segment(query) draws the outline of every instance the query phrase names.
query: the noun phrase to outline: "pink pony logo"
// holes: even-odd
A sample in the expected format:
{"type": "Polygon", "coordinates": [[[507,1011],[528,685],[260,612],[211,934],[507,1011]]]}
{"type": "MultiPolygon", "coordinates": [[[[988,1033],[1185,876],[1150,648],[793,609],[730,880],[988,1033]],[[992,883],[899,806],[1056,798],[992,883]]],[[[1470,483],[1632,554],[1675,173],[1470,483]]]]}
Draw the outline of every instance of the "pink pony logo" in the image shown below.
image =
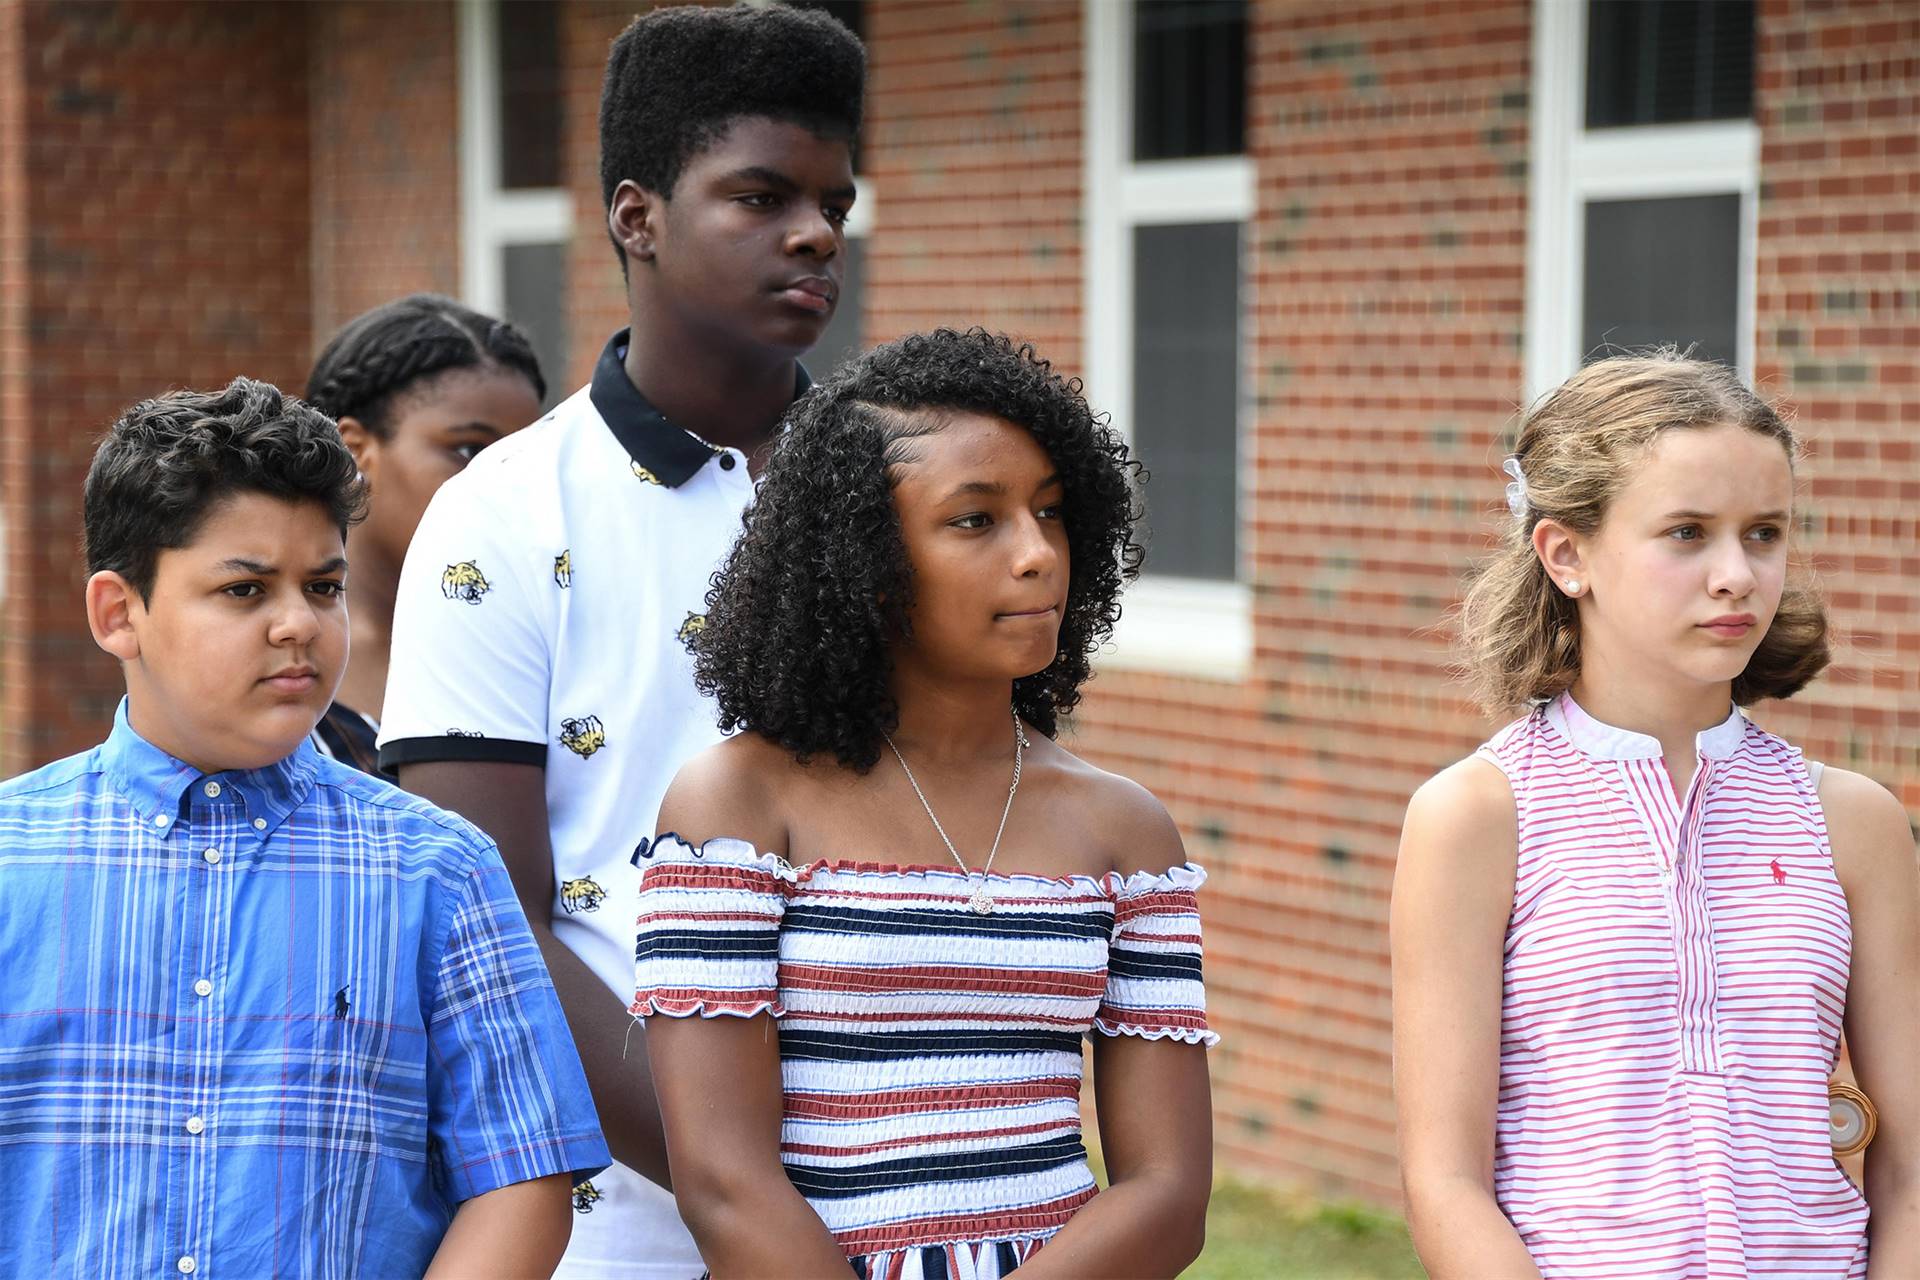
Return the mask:
{"type": "Polygon", "coordinates": [[[1784,885],[1787,879],[1785,871],[1777,858],[1771,861],[1771,871],[1773,882],[1777,885],[1784,885]]]}

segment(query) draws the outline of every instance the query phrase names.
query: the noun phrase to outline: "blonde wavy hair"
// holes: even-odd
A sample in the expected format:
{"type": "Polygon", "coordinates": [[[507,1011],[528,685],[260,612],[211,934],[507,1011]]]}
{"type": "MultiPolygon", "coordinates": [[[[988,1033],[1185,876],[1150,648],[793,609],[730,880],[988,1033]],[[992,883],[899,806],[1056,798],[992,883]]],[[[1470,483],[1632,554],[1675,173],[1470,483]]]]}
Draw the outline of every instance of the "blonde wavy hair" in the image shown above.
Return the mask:
{"type": "MultiPolygon", "coordinates": [[[[1733,425],[1779,441],[1792,465],[1800,459],[1800,441],[1784,418],[1725,367],[1666,348],[1596,360],[1536,403],[1524,420],[1514,452],[1524,477],[1526,510],[1509,522],[1498,552],[1473,573],[1459,615],[1464,670],[1477,702],[1496,715],[1558,696],[1575,682],[1581,663],[1579,619],[1575,603],[1554,586],[1534,550],[1531,537],[1538,521],[1549,518],[1583,535],[1593,534],[1651,446],[1663,432],[1733,425]]],[[[1731,689],[1736,705],[1789,696],[1802,688],[1830,662],[1825,605],[1802,575],[1791,571],[1774,622],[1731,689]]]]}

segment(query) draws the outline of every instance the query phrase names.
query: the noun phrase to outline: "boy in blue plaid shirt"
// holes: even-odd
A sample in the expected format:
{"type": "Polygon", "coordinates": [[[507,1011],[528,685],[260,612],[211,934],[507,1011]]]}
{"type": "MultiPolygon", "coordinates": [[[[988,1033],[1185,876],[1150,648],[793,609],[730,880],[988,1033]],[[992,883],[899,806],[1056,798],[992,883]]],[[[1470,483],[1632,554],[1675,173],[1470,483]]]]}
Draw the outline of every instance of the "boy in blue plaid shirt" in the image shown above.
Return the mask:
{"type": "Polygon", "coordinates": [[[92,750],[0,785],[0,1220],[0,1273],[66,1276],[549,1275],[569,1238],[570,1188],[610,1162],[566,1022],[493,843],[463,820],[316,753],[307,741],[346,664],[344,535],[362,500],[353,462],[329,419],[266,385],[240,378],[220,393],[176,393],[129,409],[99,448],[86,483],[87,613],[95,640],[121,663],[129,689],[107,741],[92,750]]]}

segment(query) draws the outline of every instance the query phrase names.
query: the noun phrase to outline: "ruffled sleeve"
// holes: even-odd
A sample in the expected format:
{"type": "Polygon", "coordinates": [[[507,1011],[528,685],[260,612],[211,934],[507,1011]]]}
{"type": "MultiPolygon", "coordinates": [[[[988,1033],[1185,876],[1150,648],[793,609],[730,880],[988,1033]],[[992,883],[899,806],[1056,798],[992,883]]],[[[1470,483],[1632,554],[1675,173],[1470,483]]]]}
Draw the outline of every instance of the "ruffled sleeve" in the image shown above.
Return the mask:
{"type": "Polygon", "coordinates": [[[641,870],[636,946],[636,993],[629,1011],[636,1015],[783,1015],[777,982],[779,934],[787,893],[795,874],[780,857],[761,853],[745,841],[717,837],[696,848],[674,834],[665,834],[637,853],[634,861],[641,870]]]}
{"type": "Polygon", "coordinates": [[[1205,878],[1204,870],[1190,862],[1163,875],[1137,873],[1123,880],[1116,875],[1108,878],[1115,902],[1115,926],[1109,950],[1107,983],[1093,1026],[1106,1035],[1132,1035],[1150,1039],[1170,1038],[1211,1047],[1220,1039],[1207,1025],[1202,970],[1201,928],[1195,891],[1205,878]]]}

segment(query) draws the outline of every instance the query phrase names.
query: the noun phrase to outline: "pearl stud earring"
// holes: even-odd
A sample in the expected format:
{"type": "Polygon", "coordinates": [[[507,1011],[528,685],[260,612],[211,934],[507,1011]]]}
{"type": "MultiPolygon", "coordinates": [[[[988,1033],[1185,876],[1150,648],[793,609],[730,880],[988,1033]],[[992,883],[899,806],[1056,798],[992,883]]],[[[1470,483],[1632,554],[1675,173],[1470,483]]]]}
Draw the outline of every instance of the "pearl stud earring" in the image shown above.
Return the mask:
{"type": "Polygon", "coordinates": [[[1581,583],[1576,579],[1568,579],[1565,584],[1567,592],[1571,595],[1578,595],[1581,590],[1581,583]]]}

